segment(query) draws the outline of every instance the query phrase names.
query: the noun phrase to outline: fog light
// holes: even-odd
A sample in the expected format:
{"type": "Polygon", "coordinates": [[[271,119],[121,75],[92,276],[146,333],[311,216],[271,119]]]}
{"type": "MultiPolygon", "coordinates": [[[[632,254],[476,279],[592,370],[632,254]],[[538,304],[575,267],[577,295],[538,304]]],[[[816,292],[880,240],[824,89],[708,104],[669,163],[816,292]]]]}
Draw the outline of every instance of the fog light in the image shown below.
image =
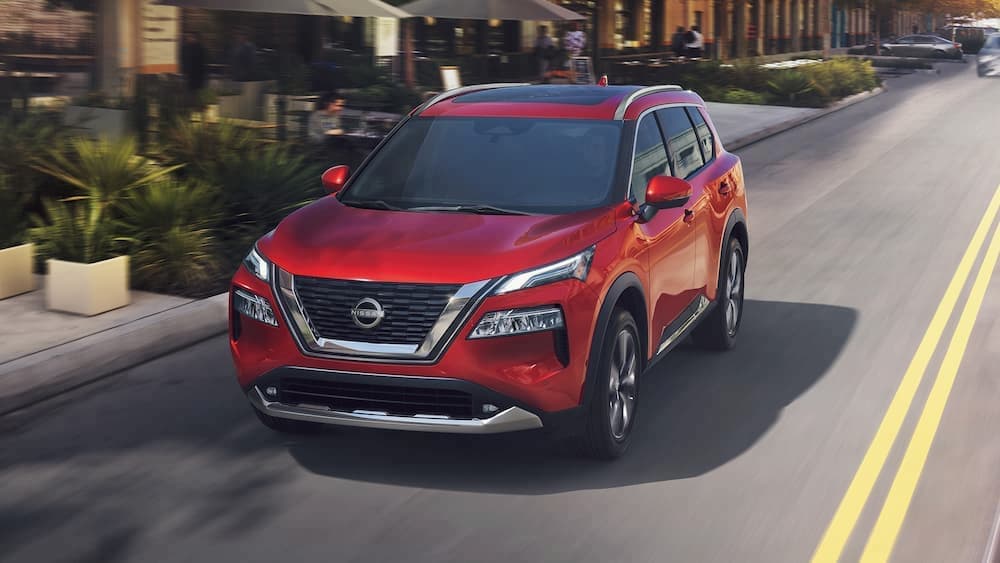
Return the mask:
{"type": "Polygon", "coordinates": [[[474,339],[539,332],[562,328],[565,324],[560,308],[550,307],[549,308],[512,310],[492,312],[485,314],[468,337],[474,339]]]}
{"type": "Polygon", "coordinates": [[[482,404],[482,410],[484,414],[490,414],[495,413],[499,411],[499,407],[495,405],[491,404],[482,404]]]}
{"type": "Polygon", "coordinates": [[[265,390],[265,394],[272,397],[276,397],[277,395],[277,391],[276,387],[272,386],[268,386],[265,390]]]}
{"type": "Polygon", "coordinates": [[[272,326],[278,326],[277,320],[270,304],[267,299],[257,295],[240,290],[234,290],[234,307],[238,312],[247,317],[272,326]]]}

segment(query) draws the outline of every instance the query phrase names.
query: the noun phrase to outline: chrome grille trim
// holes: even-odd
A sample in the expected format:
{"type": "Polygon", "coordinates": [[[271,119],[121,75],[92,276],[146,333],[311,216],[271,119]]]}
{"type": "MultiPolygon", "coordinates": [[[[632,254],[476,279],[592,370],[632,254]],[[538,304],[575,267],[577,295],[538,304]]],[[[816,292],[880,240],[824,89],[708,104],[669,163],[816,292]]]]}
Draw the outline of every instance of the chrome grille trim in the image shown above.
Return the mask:
{"type": "Polygon", "coordinates": [[[319,336],[314,329],[295,288],[295,276],[274,265],[273,288],[282,313],[289,322],[291,333],[304,354],[321,357],[359,361],[380,361],[389,360],[402,363],[432,363],[437,361],[473,312],[491,291],[501,282],[502,278],[465,284],[453,295],[420,345],[402,344],[389,344],[329,339],[319,336]]]}

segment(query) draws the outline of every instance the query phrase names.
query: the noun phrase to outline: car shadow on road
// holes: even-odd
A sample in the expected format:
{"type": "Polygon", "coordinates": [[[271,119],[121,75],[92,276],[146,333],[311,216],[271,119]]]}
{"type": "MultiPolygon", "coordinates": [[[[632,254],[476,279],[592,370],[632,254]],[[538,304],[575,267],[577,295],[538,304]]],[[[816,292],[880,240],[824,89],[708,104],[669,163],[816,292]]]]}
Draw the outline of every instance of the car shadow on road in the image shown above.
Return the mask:
{"type": "Polygon", "coordinates": [[[490,436],[463,436],[390,432],[341,428],[287,445],[291,454],[307,471],[343,479],[422,488],[507,494],[547,494],[577,490],[600,489],[694,477],[716,469],[748,450],[778,419],[783,409],[829,372],[852,333],[857,320],[856,310],[828,305],[747,300],[744,326],[735,350],[716,354],[686,346],[676,350],[645,374],[635,437],[625,457],[611,464],[584,459],[556,446],[542,431],[490,436]]]}

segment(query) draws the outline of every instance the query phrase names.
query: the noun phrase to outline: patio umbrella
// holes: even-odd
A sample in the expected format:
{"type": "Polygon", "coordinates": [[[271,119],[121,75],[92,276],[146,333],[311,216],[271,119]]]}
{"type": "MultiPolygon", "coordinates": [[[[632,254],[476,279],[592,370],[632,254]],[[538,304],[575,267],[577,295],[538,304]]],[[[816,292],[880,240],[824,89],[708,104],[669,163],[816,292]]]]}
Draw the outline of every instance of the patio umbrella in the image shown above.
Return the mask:
{"type": "Polygon", "coordinates": [[[178,7],[228,11],[298,15],[403,18],[411,17],[407,12],[378,0],[156,0],[158,4],[178,7]]]}
{"type": "Polygon", "coordinates": [[[414,16],[454,19],[536,21],[584,20],[586,17],[546,0],[418,0],[401,7],[405,11],[414,16]]]}

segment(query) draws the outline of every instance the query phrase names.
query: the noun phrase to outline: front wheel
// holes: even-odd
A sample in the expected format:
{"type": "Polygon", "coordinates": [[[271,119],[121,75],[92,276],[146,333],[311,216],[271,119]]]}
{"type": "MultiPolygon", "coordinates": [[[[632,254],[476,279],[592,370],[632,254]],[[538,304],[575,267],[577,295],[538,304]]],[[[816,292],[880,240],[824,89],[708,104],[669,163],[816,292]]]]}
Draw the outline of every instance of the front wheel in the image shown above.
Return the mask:
{"type": "Polygon", "coordinates": [[[620,457],[629,445],[636,418],[640,376],[645,366],[645,354],[641,347],[637,326],[631,314],[624,310],[616,309],[602,344],[602,351],[597,370],[596,390],[591,401],[586,424],[584,443],[586,455],[600,459],[614,459],[620,457]]]}
{"type": "Polygon", "coordinates": [[[744,304],[746,256],[745,248],[737,238],[731,238],[727,244],[725,254],[721,257],[718,287],[715,307],[694,331],[693,336],[696,343],[708,348],[718,350],[727,350],[733,347],[742,321],[744,304]]]}

